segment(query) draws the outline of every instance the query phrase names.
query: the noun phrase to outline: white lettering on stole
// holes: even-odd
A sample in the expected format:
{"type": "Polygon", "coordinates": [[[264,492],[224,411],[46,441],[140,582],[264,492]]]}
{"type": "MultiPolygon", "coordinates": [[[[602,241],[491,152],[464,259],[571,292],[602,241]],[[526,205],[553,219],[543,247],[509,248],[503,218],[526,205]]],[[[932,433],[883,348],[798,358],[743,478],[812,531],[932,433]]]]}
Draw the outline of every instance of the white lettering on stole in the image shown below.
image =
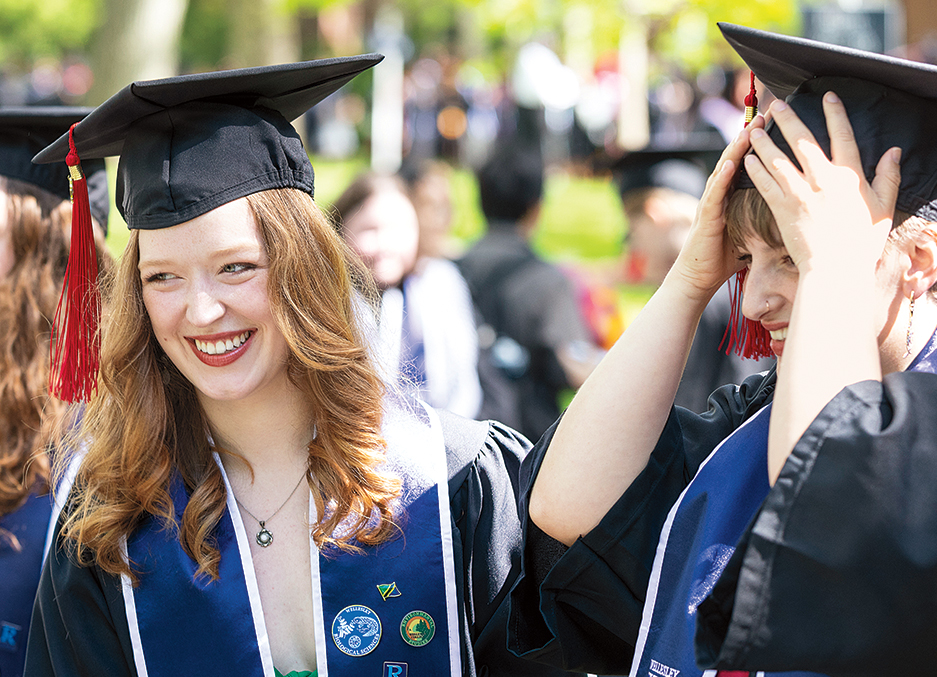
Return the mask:
{"type": "Polygon", "coordinates": [[[650,662],[650,668],[651,672],[649,674],[650,677],[677,677],[681,670],[670,667],[652,659],[650,662]]]}

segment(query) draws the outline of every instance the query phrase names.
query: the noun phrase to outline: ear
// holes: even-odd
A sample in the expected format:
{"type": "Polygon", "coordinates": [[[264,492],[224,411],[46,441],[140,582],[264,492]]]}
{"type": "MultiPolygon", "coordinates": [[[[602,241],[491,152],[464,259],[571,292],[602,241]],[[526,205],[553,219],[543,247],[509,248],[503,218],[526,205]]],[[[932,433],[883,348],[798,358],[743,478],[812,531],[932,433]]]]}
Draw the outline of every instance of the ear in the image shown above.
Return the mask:
{"type": "Polygon", "coordinates": [[[913,293],[915,297],[922,295],[932,288],[937,282],[937,231],[927,228],[912,236],[906,251],[910,264],[905,274],[905,295],[913,293]]]}

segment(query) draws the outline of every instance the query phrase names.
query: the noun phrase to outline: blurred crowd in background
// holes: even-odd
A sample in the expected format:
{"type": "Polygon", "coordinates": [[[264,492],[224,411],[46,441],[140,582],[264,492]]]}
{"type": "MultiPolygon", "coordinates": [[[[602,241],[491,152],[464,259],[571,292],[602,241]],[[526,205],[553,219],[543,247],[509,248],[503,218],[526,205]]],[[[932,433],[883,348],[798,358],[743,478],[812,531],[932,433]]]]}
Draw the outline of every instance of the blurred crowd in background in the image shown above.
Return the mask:
{"type": "MultiPolygon", "coordinates": [[[[531,369],[539,350],[547,348],[551,359],[537,368],[552,400],[578,385],[659,284],[680,248],[706,177],[721,150],[743,125],[745,100],[753,85],[743,63],[718,50],[716,20],[726,20],[937,63],[937,25],[913,24],[928,0],[871,3],[857,0],[798,5],[789,0],[761,0],[740,6],[725,2],[663,2],[655,9],[622,2],[558,2],[552,15],[539,8],[505,19],[512,9],[483,3],[339,2],[322,8],[308,2],[188,0],[73,0],[84,23],[76,23],[77,42],[52,41],[46,55],[14,40],[14,28],[0,29],[0,50],[6,58],[0,76],[0,105],[98,103],[128,81],[188,72],[376,50],[387,57],[373,72],[330,97],[296,122],[319,173],[330,162],[352,162],[346,185],[333,186],[326,198],[351,211],[335,214],[351,244],[374,271],[382,297],[388,368],[401,368],[431,403],[478,416],[491,392],[482,367],[466,381],[465,361],[495,360],[502,371],[531,369]],[[609,187],[619,199],[607,219],[624,223],[624,231],[604,254],[605,261],[557,260],[546,233],[536,234],[549,181],[510,220],[517,234],[510,247],[563,271],[564,285],[542,271],[532,276],[553,295],[535,303],[544,312],[539,329],[529,321],[512,347],[491,353],[505,330],[478,309],[478,290],[465,283],[465,254],[494,222],[481,203],[453,197],[454,176],[479,176],[497,153],[507,148],[534,153],[540,177],[575,176],[609,187]],[[362,181],[395,176],[380,187],[381,205],[370,217],[362,181]],[[472,210],[487,227],[468,235],[452,230],[461,210],[472,210]],[[550,308],[566,308],[561,298],[572,299],[582,320],[546,319],[550,308]],[[479,331],[469,344],[452,345],[451,335],[473,330],[479,331]],[[677,159],[684,166],[650,171],[651,163],[677,159]],[[394,258],[395,273],[382,280],[377,267],[394,258]],[[434,347],[432,337],[449,333],[448,346],[434,347]],[[456,261],[449,268],[429,261],[456,261]],[[452,362],[451,374],[438,365],[452,362]]],[[[705,362],[712,372],[686,405],[700,409],[710,388],[739,377],[717,365],[715,356],[728,300],[708,332],[705,362]]],[[[570,205],[564,230],[583,233],[598,228],[584,205],[570,205]]],[[[21,24],[40,21],[27,13],[44,3],[24,2],[21,24]]],[[[756,82],[761,107],[768,105],[771,93],[756,82]]],[[[543,429],[509,421],[535,438],[543,429]]],[[[504,281],[481,276],[489,287],[504,281]]]]}

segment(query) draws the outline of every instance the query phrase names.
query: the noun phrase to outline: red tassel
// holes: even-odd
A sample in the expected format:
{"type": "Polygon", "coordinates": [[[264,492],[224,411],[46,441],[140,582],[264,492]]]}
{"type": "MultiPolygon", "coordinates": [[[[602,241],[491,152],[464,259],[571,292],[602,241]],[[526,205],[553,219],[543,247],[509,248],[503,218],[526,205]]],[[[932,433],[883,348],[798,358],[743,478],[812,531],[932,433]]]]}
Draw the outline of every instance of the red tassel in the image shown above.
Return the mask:
{"type": "MultiPolygon", "coordinates": [[[[731,307],[730,318],[719,347],[720,351],[727,342],[726,354],[733,353],[747,359],[757,359],[774,356],[770,346],[770,335],[760,322],[750,320],[742,315],[742,292],[747,269],[743,269],[737,272],[734,286],[730,285],[731,307]]],[[[751,90],[744,100],[745,106],[745,125],[751,122],[757,112],[757,99],[755,87],[755,75],[751,71],[750,76],[751,90]]]]}
{"type": "Polygon", "coordinates": [[[742,292],[745,278],[747,274],[747,268],[743,268],[736,274],[734,286],[730,282],[730,302],[731,308],[729,322],[719,347],[720,351],[729,339],[726,348],[726,354],[733,353],[747,359],[757,359],[774,356],[770,346],[770,335],[761,323],[742,316],[742,292]]]}
{"type": "Polygon", "coordinates": [[[758,102],[756,94],[755,81],[755,76],[753,72],[750,72],[750,93],[744,98],[745,108],[745,123],[746,127],[754,118],[758,110],[758,102]]]}
{"type": "Polygon", "coordinates": [[[99,288],[97,284],[98,267],[87,187],[73,139],[74,124],[69,131],[69,151],[66,162],[69,167],[72,198],[72,224],[69,256],[62,293],[54,316],[50,376],[50,392],[60,399],[70,402],[87,401],[96,389],[100,349],[98,331],[101,305],[99,288]]]}

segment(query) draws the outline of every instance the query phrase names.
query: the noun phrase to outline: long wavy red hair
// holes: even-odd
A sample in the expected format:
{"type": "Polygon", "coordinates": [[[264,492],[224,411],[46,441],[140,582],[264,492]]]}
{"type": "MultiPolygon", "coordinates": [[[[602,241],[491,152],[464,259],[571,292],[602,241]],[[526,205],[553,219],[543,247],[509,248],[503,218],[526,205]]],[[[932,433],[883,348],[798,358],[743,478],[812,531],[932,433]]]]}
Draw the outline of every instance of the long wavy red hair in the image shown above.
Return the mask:
{"type": "MultiPolygon", "coordinates": [[[[0,176],[0,191],[5,192],[7,207],[7,226],[13,261],[12,269],[0,279],[0,518],[18,509],[32,492],[42,492],[47,489],[50,465],[47,451],[57,435],[58,428],[66,419],[66,405],[48,396],[49,348],[52,322],[61,289],[68,257],[71,207],[68,202],[32,184],[0,176]]],[[[98,233],[98,256],[104,267],[109,263],[103,247],[103,237],[98,233]]]]}
{"type": "MultiPolygon", "coordinates": [[[[386,541],[395,533],[393,501],[400,489],[399,480],[378,470],[384,458],[385,443],[381,435],[383,384],[373,365],[357,323],[354,296],[364,274],[328,219],[306,193],[292,189],[276,189],[249,195],[247,200],[258,225],[269,259],[268,293],[274,316],[290,347],[289,378],[313,405],[317,435],[308,445],[308,479],[319,517],[311,532],[316,544],[349,550],[386,541]]],[[[218,576],[219,555],[211,534],[225,511],[225,487],[208,440],[209,429],[193,388],[161,350],[155,338],[142,300],[138,240],[134,231],[113,278],[104,288],[109,310],[102,327],[101,372],[97,396],[88,404],[74,447],[83,442],[85,452],[63,533],[76,544],[83,561],[93,561],[108,573],[136,575],[120,551],[122,542],[147,515],[176,527],[168,485],[177,472],[191,496],[177,531],[183,548],[197,562],[199,575],[218,576]]]]}

